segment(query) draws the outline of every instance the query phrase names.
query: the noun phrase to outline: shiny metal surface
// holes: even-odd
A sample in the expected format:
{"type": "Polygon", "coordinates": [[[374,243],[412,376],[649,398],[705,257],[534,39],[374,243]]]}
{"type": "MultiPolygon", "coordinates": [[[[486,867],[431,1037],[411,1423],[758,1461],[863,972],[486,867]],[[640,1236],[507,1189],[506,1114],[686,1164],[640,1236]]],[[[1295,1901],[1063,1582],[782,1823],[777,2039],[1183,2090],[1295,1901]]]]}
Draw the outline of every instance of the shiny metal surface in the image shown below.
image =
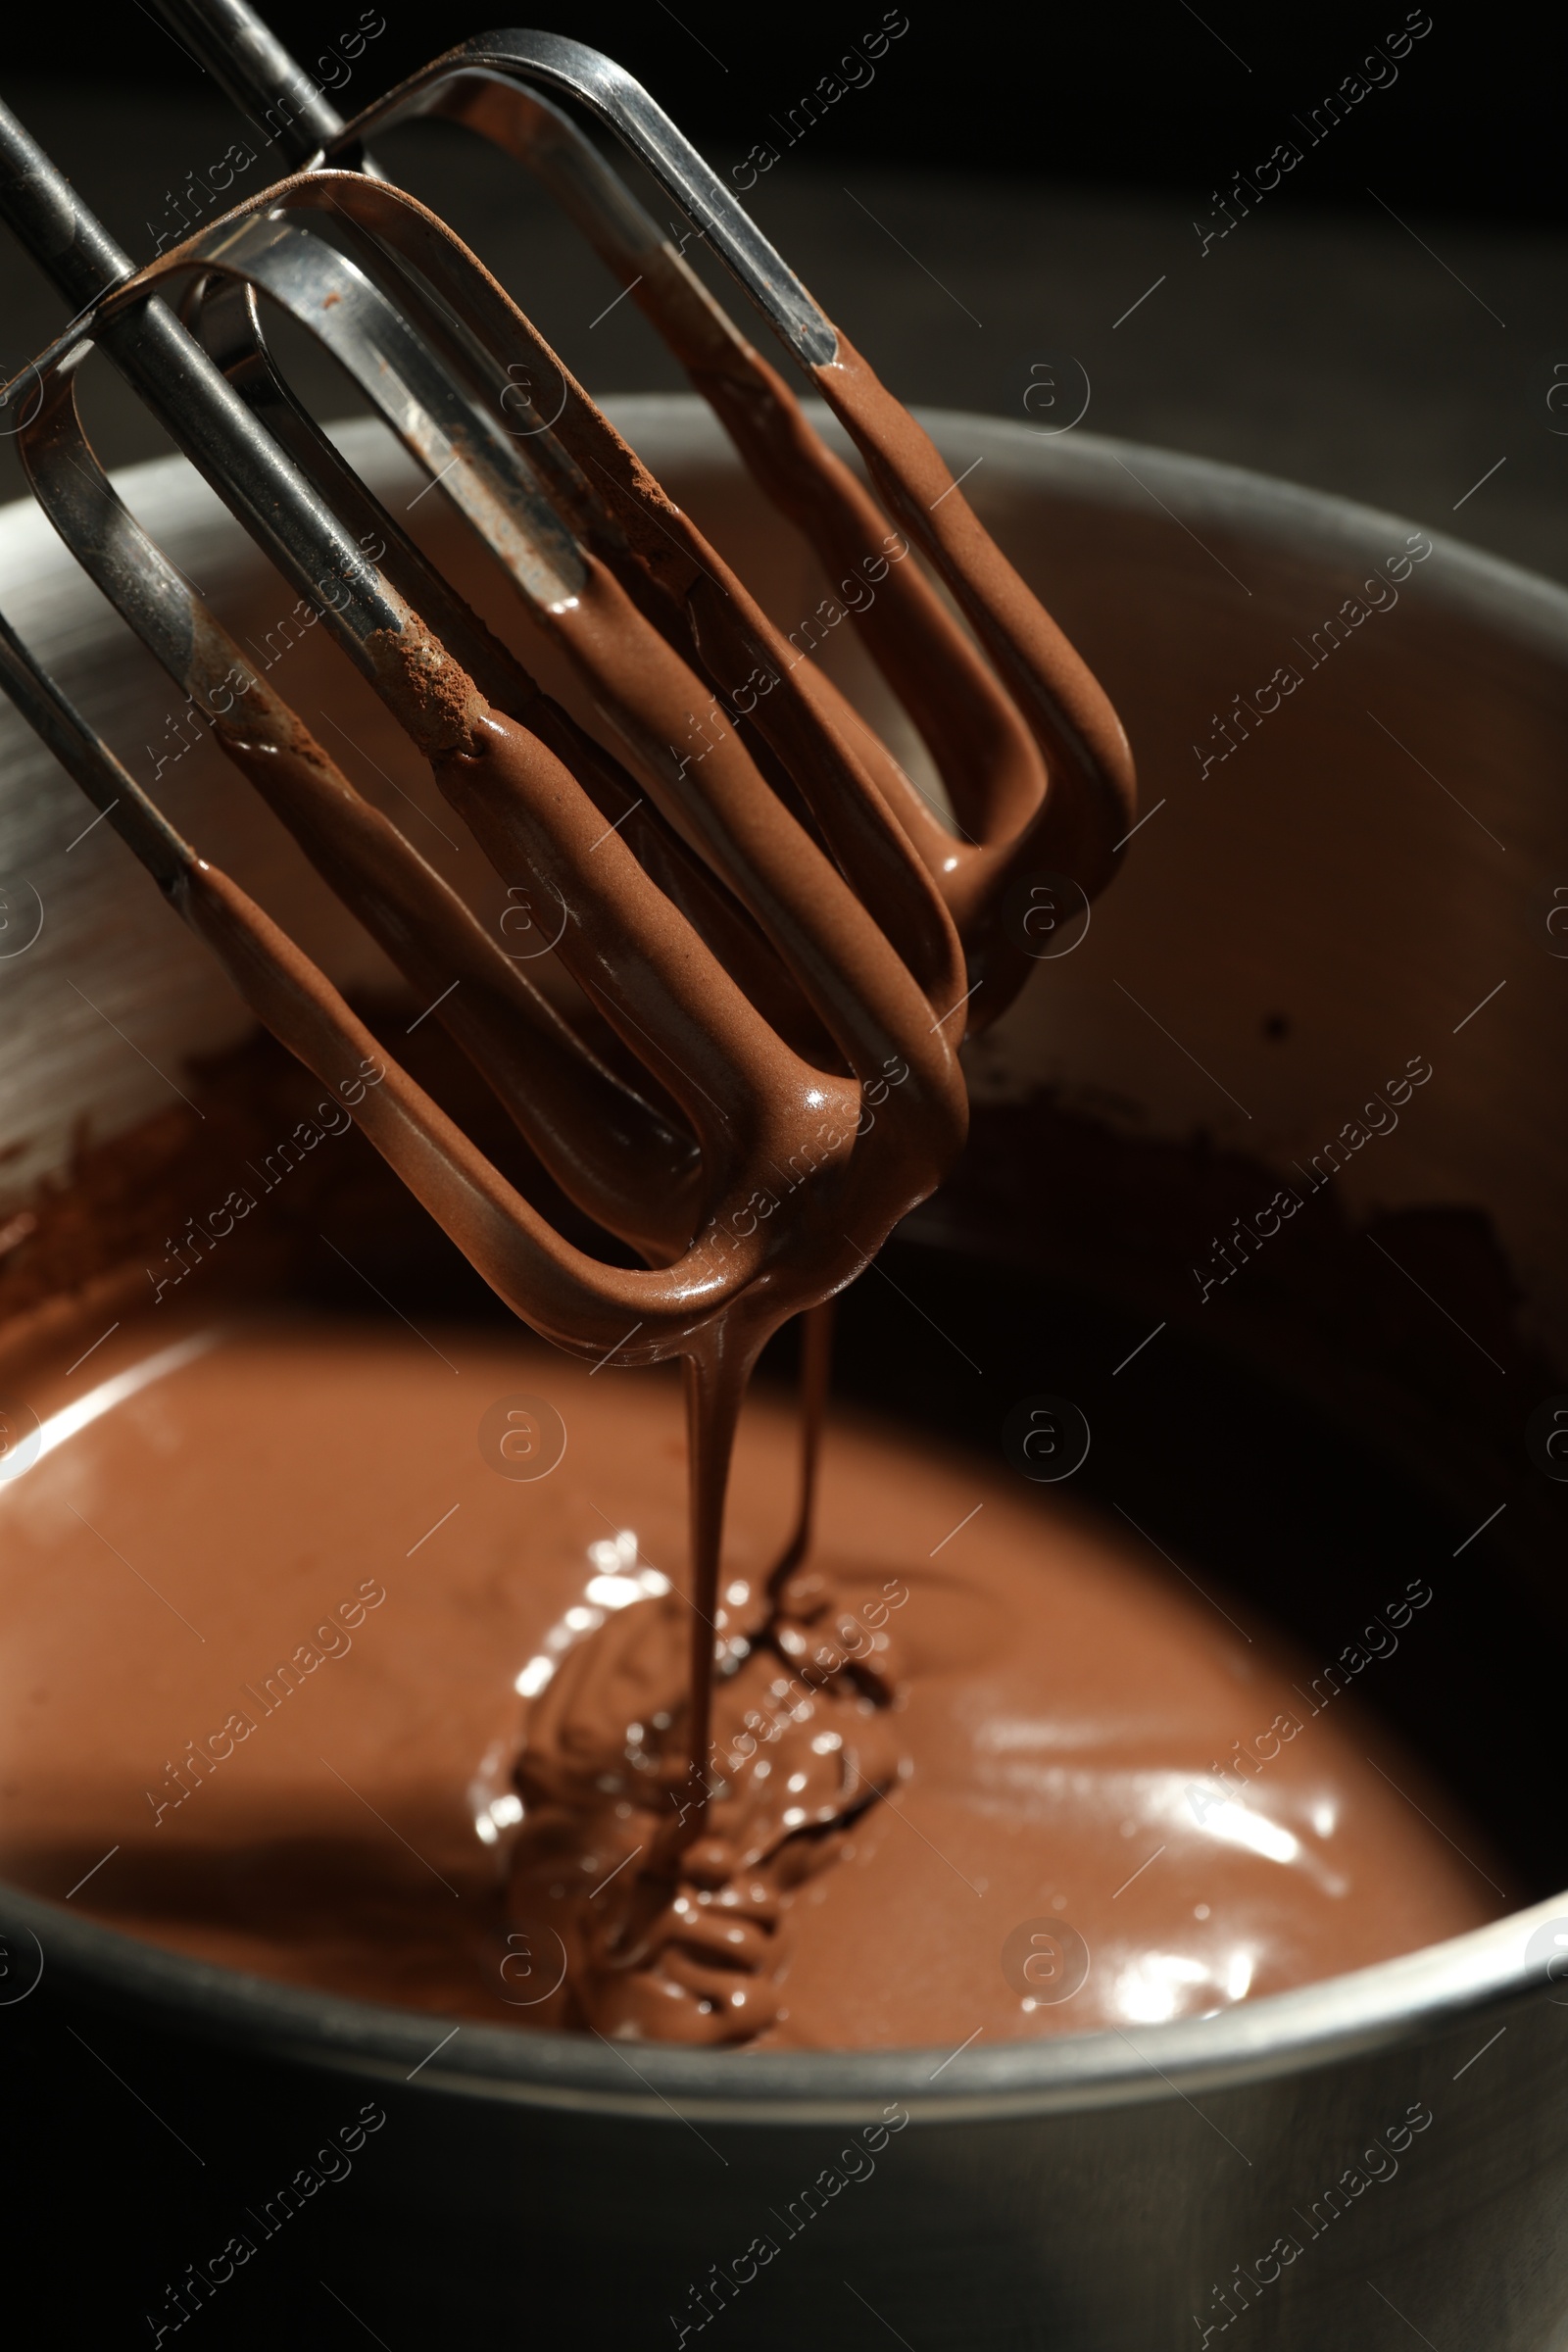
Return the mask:
{"type": "MultiPolygon", "coordinates": [[[[704,235],[752,302],[798,359],[809,366],[831,363],[837,351],[837,333],[804,286],[684,134],[643,87],[612,60],[579,42],[552,33],[508,29],[465,41],[377,103],[351,126],[356,138],[372,139],[378,126],[420,111],[442,111],[445,86],[484,75],[503,75],[573,98],[608,126],[650,172],[693,227],[704,235]]],[[[613,200],[601,193],[598,199],[608,214],[613,200]]]]}
{"type": "Polygon", "coordinates": [[[341,135],[342,120],[324,93],[286,51],[262,19],[241,0],[158,0],[160,12],[177,39],[199,62],[249,120],[260,113],[276,141],[285,162],[294,169],[304,166],[341,135]]]}
{"type": "Polygon", "coordinates": [[[798,358],[809,366],[832,361],[838,348],[835,330],[800,281],[688,139],[646,90],[613,60],[579,42],[547,32],[508,29],[475,37],[439,57],[374,104],[348,126],[244,0],[157,0],[163,15],[244,112],[263,111],[292,165],[308,168],[322,156],[365,168],[364,144],[388,125],[426,114],[443,114],[496,137],[536,170],[601,247],[620,258],[658,258],[665,247],[662,234],[567,115],[529,92],[542,87],[571,97],[606,124],[653,174],[696,231],[709,241],[752,301],[798,358]]]}
{"type": "MultiPolygon", "coordinates": [[[[408,612],[331,512],[267,435],[191,334],[159,297],[143,295],[94,322],[94,336],[198,470],[249,525],[301,594],[321,596],[330,581],[326,623],[367,665],[366,642],[376,630],[402,631],[408,612]]],[[[132,274],[132,265],[9,110],[0,104],[0,214],[74,309],[73,324],[132,274]]],[[[28,368],[12,388],[9,414],[21,424],[24,446],[37,416],[38,369],[28,368]]],[[[174,604],[170,653],[199,635],[201,617],[177,584],[163,591],[174,604]]],[[[67,507],[61,521],[89,549],[103,520],[101,493],[80,514],[67,507]]],[[[74,405],[70,375],[71,328],[51,350],[69,368],[60,394],[66,431],[74,405]]]]}
{"type": "MultiPolygon", "coordinates": [[[[603,2272],[607,2214],[616,2213],[616,2277],[594,2287],[619,2340],[696,2341],[702,2311],[689,2292],[770,2229],[779,2254],[727,2297],[726,2326],[759,2346],[877,2341],[880,2321],[913,2345],[1150,2352],[1196,2342],[1382,2352],[1416,2328],[1438,2345],[1546,2352],[1568,2344],[1568,1989],[1547,1978],[1542,1931],[1568,1919],[1568,1894],[1441,1947],[1203,2021],[986,2050],[743,2058],[464,2029],[440,2050],[441,2022],[298,1994],[176,1959],[8,1891],[0,1919],[16,1943],[35,1935],[53,1986],[132,2012],[153,2040],[220,2082],[268,2056],[284,2074],[371,2078],[392,2119],[362,2225],[390,2244],[411,2314],[527,2321],[519,2278],[603,2272]],[[892,2120],[872,2175],[841,2184],[807,2228],[800,2200],[849,2139],[892,2120]]],[[[954,470],[975,464],[979,512],[1105,679],[1138,749],[1149,815],[1081,950],[1042,973],[988,1043],[976,1084],[1003,1098],[1045,1080],[1146,1135],[1185,1138],[1199,1126],[1276,1164],[1345,1120],[1385,1068],[1426,1052],[1439,1081],[1373,1168],[1354,1161],[1342,1179],[1355,1203],[1463,1202],[1490,1213],[1544,1339],[1568,1354],[1563,975],[1546,923],[1568,870],[1568,595],[1442,539],[1309,668],[1314,635],[1411,536],[1413,525],[1223,468],[1120,445],[951,416],[927,420],[954,470]],[[1218,715],[1293,658],[1303,681],[1230,757],[1201,764],[1218,715]],[[1262,1003],[1291,1017],[1289,1051],[1259,1034],[1262,1003]]],[[[0,973],[0,1133],[28,1147],[6,1170],[11,1192],[67,1163],[74,1119],[108,1135],[162,1106],[185,1057],[244,1032],[247,1016],[105,829],[79,845],[83,804],[12,711],[0,708],[0,874],[13,906],[36,894],[43,928],[0,973]]],[[[28,510],[0,516],[0,604],[104,734],[123,749],[162,735],[170,690],[28,510]]],[[[824,586],[747,482],[696,400],[612,403],[613,419],[788,627],[824,586]]],[[[340,984],[374,970],[373,956],[200,739],[160,785],[160,799],[299,932],[340,984]]],[[[234,630],[266,641],[278,592],[213,496],[176,461],[121,480],[121,493],[234,630]]],[[[436,807],[404,740],[319,631],[276,654],[298,707],[332,706],[390,786],[436,807]]],[[[420,477],[371,425],[341,435],[376,494],[395,507],[420,477]]],[[[846,653],[840,677],[873,706],[868,674],[846,653]]]]}

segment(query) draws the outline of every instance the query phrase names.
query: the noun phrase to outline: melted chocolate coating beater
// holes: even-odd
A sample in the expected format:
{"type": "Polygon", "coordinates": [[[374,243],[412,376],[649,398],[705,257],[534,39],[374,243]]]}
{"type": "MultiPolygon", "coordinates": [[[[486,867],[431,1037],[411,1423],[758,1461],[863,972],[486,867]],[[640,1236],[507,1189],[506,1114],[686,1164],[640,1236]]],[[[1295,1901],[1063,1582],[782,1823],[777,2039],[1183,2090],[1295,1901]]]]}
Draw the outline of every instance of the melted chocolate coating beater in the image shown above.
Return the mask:
{"type": "MultiPolygon", "coordinates": [[[[602,1827],[603,1796],[646,1830],[610,1904],[570,1923],[584,2012],[620,2031],[733,2039],[763,2023],[779,1904],[895,1775],[884,1635],[857,1655],[806,1558],[815,1446],[808,1440],[800,1528],[765,1594],[728,1639],[718,1597],[725,1487],[737,1415],[759,1350],[787,1318],[831,1299],[952,1165],[967,1127],[959,1032],[1008,1000],[1023,967],[999,947],[999,894],[1042,853],[1096,889],[1110,870],[1132,793],[1125,742],[1100,690],[981,528],[935,452],[726,198],[794,335],[907,534],[882,532],[884,577],[901,565],[869,644],[948,765],[967,848],[932,821],[887,754],[661,489],[495,280],[424,207],[364,172],[315,169],[265,192],[136,274],[12,118],[0,115],[1,205],[82,314],[10,394],[29,396],[19,444],[38,500],[91,573],[211,722],[218,741],[488,1082],[556,1184],[644,1263],[613,1266],[569,1243],[379,1047],[328,980],[241,890],[186,843],[6,630],[0,675],[272,1034],[345,1100],[389,1163],[514,1311],[562,1348],[600,1362],[685,1362],[691,1473],[691,1592],[617,1629],[613,1658],[586,1645],[531,1723],[518,1778],[531,1809],[519,1881],[602,1827]],[[114,359],[375,689],[496,870],[560,907],[557,958],[615,1044],[608,1053],[558,1011],[389,821],[367,804],[128,514],[97,465],[76,414],[75,375],[92,344],[114,359]],[[258,295],[306,324],[348,368],[512,580],[527,617],[560,648],[617,757],[547,694],[385,514],[277,376],[261,332],[258,295]],[[989,672],[906,557],[911,541],[949,583],[999,673],[989,672]],[[515,437],[503,403],[520,368],[554,414],[515,437]],[[777,1727],[779,1782],[757,1770],[758,1719],[779,1695],[800,1673],[777,1727]],[[157,290],[179,279],[193,333],[157,290]]],[[[697,374],[772,494],[833,552],[885,521],[748,346],[683,319],[697,374]]],[[[619,70],[569,43],[506,35],[635,97],[683,152],[686,176],[707,169],[619,70]]],[[[503,50],[477,43],[459,54],[493,84],[503,50]]],[[[814,1380],[825,1387],[825,1328],[815,1326],[814,1380]]],[[[663,272],[677,313],[688,280],[663,272]]]]}

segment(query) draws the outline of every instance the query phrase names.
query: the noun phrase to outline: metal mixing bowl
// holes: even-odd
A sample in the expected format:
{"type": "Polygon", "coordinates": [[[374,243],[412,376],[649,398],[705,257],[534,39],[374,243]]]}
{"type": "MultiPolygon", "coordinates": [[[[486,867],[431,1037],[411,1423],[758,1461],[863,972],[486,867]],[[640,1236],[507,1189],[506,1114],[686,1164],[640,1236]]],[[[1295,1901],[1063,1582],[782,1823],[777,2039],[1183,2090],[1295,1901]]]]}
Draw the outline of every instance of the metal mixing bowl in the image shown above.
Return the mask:
{"type": "MultiPolygon", "coordinates": [[[[1134,2352],[1213,2342],[1374,2352],[1409,2339],[1526,2352],[1568,2343],[1568,1995],[1545,1960],[1568,1893],[1438,1947],[1202,2020],[971,2050],[741,2056],[507,2032],[439,2021],[280,1987],[148,1947],[51,1904],[4,1890],[0,2046],[36,2195],[74,2195],[100,2234],[150,2172],[121,2301],[220,2252],[227,2182],[281,2178],[368,2098],[387,2112],[327,2220],[297,2218],[255,2267],[309,2286],[289,2325],[300,2341],[358,2340],[333,2304],[378,2313],[376,2340],[469,2345],[497,2327],[536,2340],[687,2342],[714,2328],[750,2344],[1134,2352]],[[863,2128],[893,2124],[869,2175],[812,2200],[803,2194],[863,2128]],[[1396,2146],[1413,2106],[1432,2120],[1396,2146]]],[[[928,421],[981,514],[1100,671],[1133,737],[1147,815],[1121,877],[1070,956],[1050,957],[976,1067],[980,1096],[1003,1105],[1040,1087],[1153,1159],[1195,1134],[1283,1172],[1416,1054],[1435,1075],[1397,1134],[1352,1156],[1336,1181],[1348,1215],[1454,1206],[1481,1212],[1521,1295],[1516,1323],[1534,1366],[1568,1357],[1563,970],[1551,910],[1568,902],[1568,594],[1441,537],[1397,578],[1411,523],[1218,466],[1093,438],[949,415],[928,421]],[[1267,704],[1282,664],[1301,683],[1267,704]]],[[[108,1137],[168,1103],[163,1073],[244,1034],[244,1010],[107,833],[80,846],[85,806],[9,711],[0,708],[0,1130],[13,1193],[67,1170],[77,1121],[108,1137]]],[[[1509,1515],[1484,1545],[1497,1606],[1535,1610],[1518,1664],[1561,1635],[1550,1572],[1560,1492],[1528,1457],[1523,1428],[1550,1383],[1494,1360],[1503,1440],[1481,1443],[1459,1385],[1447,1416],[1402,1389],[1398,1366],[1239,1316],[1219,1345],[1311,1409],[1358,1416],[1464,1532],[1504,1497],[1509,1515]]],[[[0,514],[0,603],[141,776],[174,744],[172,694],[27,506],[0,514]]],[[[612,405],[626,435],[792,626],[824,591],[695,400],[647,397],[612,405]]],[[[202,745],[166,769],[159,792],[211,855],[234,866],[342,980],[386,977],[289,848],[202,745]]],[[[258,648],[270,645],[292,602],[181,461],[124,475],[122,490],[175,559],[258,648]]],[[[326,694],[364,753],[435,807],[369,698],[305,638],[279,680],[312,720],[326,694]]],[[[370,426],[345,438],[399,509],[417,480],[370,426]]],[[[202,2323],[226,2343],[272,2340],[229,2282],[202,2323]]],[[[1208,1332],[1190,1268],[1140,1318],[1208,1332]]],[[[927,1238],[984,1252],[959,1196],[927,1238]]],[[[845,680],[876,708],[870,677],[839,647],[845,680]]],[[[451,524],[419,507],[444,553],[451,524]]]]}

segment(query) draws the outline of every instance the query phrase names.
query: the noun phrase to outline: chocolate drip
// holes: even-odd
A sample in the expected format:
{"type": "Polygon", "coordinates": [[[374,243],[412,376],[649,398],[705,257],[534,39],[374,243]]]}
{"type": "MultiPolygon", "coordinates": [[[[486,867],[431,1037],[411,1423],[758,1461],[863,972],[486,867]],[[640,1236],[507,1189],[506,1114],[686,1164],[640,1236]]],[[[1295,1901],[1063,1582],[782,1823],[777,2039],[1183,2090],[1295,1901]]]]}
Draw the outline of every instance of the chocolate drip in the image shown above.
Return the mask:
{"type": "Polygon", "coordinates": [[[774,2025],[791,1945],[787,1917],[794,1890],[836,1859],[853,1823],[906,1771],[885,1720],[898,1694],[890,1637],[845,1611],[830,1579],[808,1567],[831,1363],[832,1302],[805,1314],[800,1403],[802,1460],[797,1522],[760,1595],[736,1585],[720,1604],[720,1562],[725,1494],[748,1366],[686,1359],[693,1591],[636,1604],[576,1649],[530,1715],[515,1777],[526,1819],[513,1862],[509,1906],[524,1935],[544,1924],[561,1937],[568,1956],[561,2018],[606,2032],[698,2042],[747,2040],[774,2025]],[[689,1613],[683,1689],[677,1637],[682,1605],[689,1613]],[[619,1882],[608,1904],[596,1900],[609,1882],[619,1882]]]}
{"type": "Polygon", "coordinates": [[[892,1638],[844,1609],[826,1576],[799,1566],[771,1586],[759,1607],[745,1586],[726,1609],[709,1586],[695,1599],[690,1662],[682,1675],[682,1600],[674,1593],[628,1606],[572,1651],[530,1713],[514,1778],[525,1815],[510,1863],[508,1916],[538,1949],[558,1936],[567,1960],[551,2023],[586,2025],[606,2034],[712,2043],[750,2040],[776,2026],[793,1942],[791,1914],[796,1891],[838,1860],[856,1821],[910,1768],[892,1733],[897,1687],[892,1638]]]}

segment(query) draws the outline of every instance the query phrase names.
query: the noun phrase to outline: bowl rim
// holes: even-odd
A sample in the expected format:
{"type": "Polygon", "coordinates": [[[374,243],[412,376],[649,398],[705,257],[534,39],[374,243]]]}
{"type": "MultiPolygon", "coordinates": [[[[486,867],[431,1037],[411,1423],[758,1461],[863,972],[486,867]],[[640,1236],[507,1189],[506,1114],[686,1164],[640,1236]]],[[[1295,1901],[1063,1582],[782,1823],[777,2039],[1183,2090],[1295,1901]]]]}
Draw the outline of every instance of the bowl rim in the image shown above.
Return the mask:
{"type": "Polygon", "coordinates": [[[730,2125],[873,2124],[894,2111],[947,2123],[1030,2114],[1080,2113],[1243,2088],[1408,2045],[1483,2032],[1502,2012],[1527,1999],[1554,1998],[1530,1942],[1547,1925],[1568,1936],[1568,1892],[1432,1946],[1197,2019],[1052,2035],[950,2052],[938,2047],[760,2052],[618,2042],[575,2033],[514,2029],[291,1985],[163,1947],[0,1883],[0,1936],[34,1943],[37,1967],[14,2006],[54,1977],[109,2007],[153,2016],[164,2026],[311,2067],[509,2103],[659,2118],[661,2111],[730,2125]]]}
{"type": "MultiPolygon", "coordinates": [[[[1480,2026],[1524,1998],[1555,1998],[1529,1947],[1537,1931],[1557,1922],[1568,1936],[1568,1890],[1436,1945],[1200,2018],[970,2047],[740,2052],[637,2042],[635,2063],[626,2045],[583,2034],[510,2029],[289,1985],[157,1945],[0,1882],[0,1933],[37,1946],[37,1974],[0,2007],[18,2005],[48,1976],[114,2006],[212,2038],[307,2065],[509,2103],[735,2125],[874,2124],[895,2111],[953,2123],[1030,2113],[1079,2113],[1242,2087],[1480,2026]]],[[[1004,418],[926,408],[914,412],[940,446],[963,457],[995,456],[1062,498],[1138,512],[1151,500],[1185,529],[1185,516],[1237,537],[1289,544],[1313,558],[1362,561],[1364,548],[1414,528],[1406,517],[1217,461],[1090,433],[1048,436],[1004,418]]],[[[1568,589],[1438,531],[1427,531],[1439,563],[1423,578],[1424,593],[1568,662],[1568,589]]],[[[663,437],[704,462],[738,463],[708,406],[694,393],[608,394],[602,404],[629,440],[663,437]]],[[[177,456],[119,469],[114,478],[154,531],[198,479],[177,456]]],[[[356,418],[328,429],[371,483],[402,458],[375,420],[356,418]]],[[[26,498],[0,508],[0,569],[8,541],[34,539],[38,511],[26,498]]],[[[66,552],[52,539],[42,566],[53,574],[66,552]]]]}

